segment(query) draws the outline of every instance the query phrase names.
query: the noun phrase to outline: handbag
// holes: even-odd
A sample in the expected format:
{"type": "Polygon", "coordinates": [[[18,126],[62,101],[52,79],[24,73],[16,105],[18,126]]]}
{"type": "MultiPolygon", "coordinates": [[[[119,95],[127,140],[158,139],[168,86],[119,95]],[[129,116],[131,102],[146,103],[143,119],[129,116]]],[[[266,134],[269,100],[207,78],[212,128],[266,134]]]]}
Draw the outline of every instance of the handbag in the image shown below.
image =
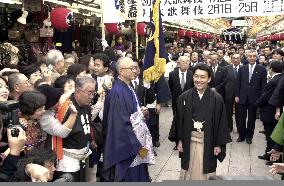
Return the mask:
{"type": "Polygon", "coordinates": [[[29,26],[25,33],[25,39],[30,42],[38,42],[39,40],[39,31],[37,26],[36,25],[33,25],[29,26]]]}
{"type": "Polygon", "coordinates": [[[50,27],[46,27],[44,26],[38,30],[40,30],[40,37],[53,37],[54,33],[54,29],[50,27]]]}

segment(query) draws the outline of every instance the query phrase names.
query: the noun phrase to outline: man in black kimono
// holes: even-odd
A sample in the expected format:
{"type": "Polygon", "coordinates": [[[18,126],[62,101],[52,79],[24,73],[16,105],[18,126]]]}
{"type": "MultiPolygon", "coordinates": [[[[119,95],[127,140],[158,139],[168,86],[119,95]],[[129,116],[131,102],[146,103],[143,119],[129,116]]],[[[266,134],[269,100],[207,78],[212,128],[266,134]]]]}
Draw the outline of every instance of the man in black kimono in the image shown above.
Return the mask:
{"type": "Polygon", "coordinates": [[[194,88],[183,93],[178,100],[177,113],[177,133],[179,141],[178,148],[179,152],[181,152],[181,169],[180,180],[208,180],[210,175],[215,173],[217,165],[217,159],[222,162],[225,157],[226,144],[231,142],[227,121],[225,107],[222,97],[216,92],[210,89],[208,85],[211,79],[211,72],[209,67],[204,64],[199,64],[194,68],[193,73],[194,88]]]}

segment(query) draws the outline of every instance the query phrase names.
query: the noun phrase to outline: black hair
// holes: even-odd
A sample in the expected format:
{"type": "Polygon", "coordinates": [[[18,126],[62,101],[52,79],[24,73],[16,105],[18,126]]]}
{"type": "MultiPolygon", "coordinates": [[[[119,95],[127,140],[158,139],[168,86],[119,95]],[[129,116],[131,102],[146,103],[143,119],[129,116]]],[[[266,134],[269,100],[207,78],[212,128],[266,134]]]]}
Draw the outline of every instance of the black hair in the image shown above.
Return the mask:
{"type": "Polygon", "coordinates": [[[125,50],[129,49],[132,45],[132,42],[128,41],[127,40],[124,44],[124,50],[125,50]]]}
{"type": "Polygon", "coordinates": [[[40,86],[42,82],[43,83],[46,82],[47,84],[46,80],[44,79],[39,79],[35,82],[34,86],[35,88],[39,88],[37,87],[40,86]]]}
{"type": "Polygon", "coordinates": [[[72,80],[75,82],[75,80],[74,76],[67,75],[63,75],[59,77],[55,80],[54,84],[54,88],[60,88],[64,89],[65,84],[69,81],[72,80]]]}
{"type": "Polygon", "coordinates": [[[67,72],[67,75],[77,77],[81,72],[86,71],[86,66],[82,64],[74,63],[76,64],[72,64],[72,65],[68,67],[66,74],[67,72]]]}
{"type": "Polygon", "coordinates": [[[284,52],[280,49],[274,49],[271,54],[271,55],[278,54],[282,56],[283,57],[284,56],[284,52]]]}
{"type": "Polygon", "coordinates": [[[271,68],[273,72],[277,73],[281,73],[283,69],[282,63],[278,61],[273,61],[271,62],[269,67],[271,68]]]}
{"type": "Polygon", "coordinates": [[[26,91],[21,94],[19,98],[19,108],[22,114],[27,115],[33,115],[36,111],[38,109],[41,107],[45,106],[46,102],[46,98],[45,95],[38,91],[26,91]]]}
{"type": "Polygon", "coordinates": [[[201,63],[196,65],[195,65],[193,69],[193,74],[195,74],[196,70],[202,70],[207,72],[209,78],[212,76],[211,71],[208,65],[206,64],[201,63]]]}
{"type": "Polygon", "coordinates": [[[38,65],[36,64],[32,64],[27,66],[22,66],[21,71],[19,71],[28,77],[26,78],[30,78],[30,76],[34,73],[38,71],[40,72],[40,69],[38,65]]]}
{"type": "Polygon", "coordinates": [[[93,58],[94,61],[98,59],[102,61],[103,62],[103,66],[105,67],[109,67],[110,65],[110,60],[108,56],[106,54],[102,53],[98,53],[94,55],[93,58]]]}
{"type": "Polygon", "coordinates": [[[33,161],[29,162],[31,163],[38,164],[42,166],[44,166],[44,163],[48,162],[52,162],[56,163],[57,159],[57,155],[56,154],[53,150],[47,148],[41,147],[37,147],[39,148],[34,148],[26,154],[26,158],[27,158],[33,161]]]}
{"type": "Polygon", "coordinates": [[[117,61],[118,57],[118,56],[115,49],[110,47],[106,47],[104,51],[102,52],[106,55],[107,55],[110,61],[117,61]]]}

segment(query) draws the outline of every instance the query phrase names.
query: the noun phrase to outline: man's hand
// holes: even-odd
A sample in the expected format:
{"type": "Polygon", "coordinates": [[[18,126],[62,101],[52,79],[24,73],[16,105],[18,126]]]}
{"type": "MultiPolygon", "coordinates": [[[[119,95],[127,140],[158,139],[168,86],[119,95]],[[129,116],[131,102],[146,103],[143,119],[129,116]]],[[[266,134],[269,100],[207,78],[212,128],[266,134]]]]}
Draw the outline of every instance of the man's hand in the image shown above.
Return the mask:
{"type": "Polygon", "coordinates": [[[156,113],[159,114],[160,114],[161,109],[161,105],[157,103],[156,106],[156,113]]]}
{"type": "Polygon", "coordinates": [[[26,174],[30,176],[33,183],[34,182],[46,182],[50,180],[51,179],[53,178],[50,178],[50,173],[48,169],[40,165],[36,164],[28,164],[26,167],[26,174]]]}
{"type": "Polygon", "coordinates": [[[275,119],[278,121],[280,119],[281,113],[280,108],[278,107],[276,108],[275,119]]]}
{"type": "Polygon", "coordinates": [[[181,140],[179,140],[177,148],[179,152],[183,152],[183,149],[181,140]]]}
{"type": "Polygon", "coordinates": [[[274,149],[270,150],[272,151],[267,152],[267,154],[270,154],[270,161],[276,161],[280,158],[281,152],[278,151],[274,149]]]}
{"type": "Polygon", "coordinates": [[[217,156],[221,151],[221,147],[219,146],[215,147],[214,148],[214,155],[217,156]]]}
{"type": "Polygon", "coordinates": [[[142,108],[141,106],[141,110],[145,118],[147,118],[149,114],[148,108],[143,106],[142,108]]]}
{"type": "Polygon", "coordinates": [[[268,167],[271,168],[269,172],[273,174],[274,175],[278,173],[284,173],[284,163],[273,163],[273,165],[268,167]]]}
{"type": "Polygon", "coordinates": [[[147,156],[148,150],[147,149],[142,147],[139,151],[139,156],[143,159],[147,156]]]}
{"type": "Polygon", "coordinates": [[[238,103],[239,103],[239,97],[235,97],[235,102],[238,103]]]}
{"type": "Polygon", "coordinates": [[[15,128],[19,129],[19,136],[17,137],[12,137],[11,133],[11,129],[9,128],[8,127],[7,131],[8,142],[10,150],[10,154],[15,156],[19,156],[26,142],[26,136],[25,131],[20,127],[18,126],[15,128]]]}

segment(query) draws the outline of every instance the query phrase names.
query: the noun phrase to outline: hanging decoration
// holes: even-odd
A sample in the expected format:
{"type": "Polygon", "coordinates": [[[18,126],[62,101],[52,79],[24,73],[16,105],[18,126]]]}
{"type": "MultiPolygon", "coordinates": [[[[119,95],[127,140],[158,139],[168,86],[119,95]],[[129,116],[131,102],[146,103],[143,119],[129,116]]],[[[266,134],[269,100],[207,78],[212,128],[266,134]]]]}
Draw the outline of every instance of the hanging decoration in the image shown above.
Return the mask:
{"type": "Polygon", "coordinates": [[[147,24],[143,23],[145,22],[140,22],[138,23],[137,24],[137,31],[139,36],[145,36],[147,33],[147,24]]]}
{"type": "Polygon", "coordinates": [[[121,28],[118,23],[105,23],[105,27],[107,32],[111,34],[118,34],[120,32],[121,28]]]}
{"type": "Polygon", "coordinates": [[[186,30],[182,29],[179,29],[178,34],[179,37],[181,38],[185,37],[186,34],[186,30]]]}
{"type": "Polygon", "coordinates": [[[57,7],[53,9],[52,8],[50,15],[50,20],[53,27],[59,30],[67,30],[72,25],[74,21],[74,17],[72,11],[67,8],[61,7],[57,7]]]}

